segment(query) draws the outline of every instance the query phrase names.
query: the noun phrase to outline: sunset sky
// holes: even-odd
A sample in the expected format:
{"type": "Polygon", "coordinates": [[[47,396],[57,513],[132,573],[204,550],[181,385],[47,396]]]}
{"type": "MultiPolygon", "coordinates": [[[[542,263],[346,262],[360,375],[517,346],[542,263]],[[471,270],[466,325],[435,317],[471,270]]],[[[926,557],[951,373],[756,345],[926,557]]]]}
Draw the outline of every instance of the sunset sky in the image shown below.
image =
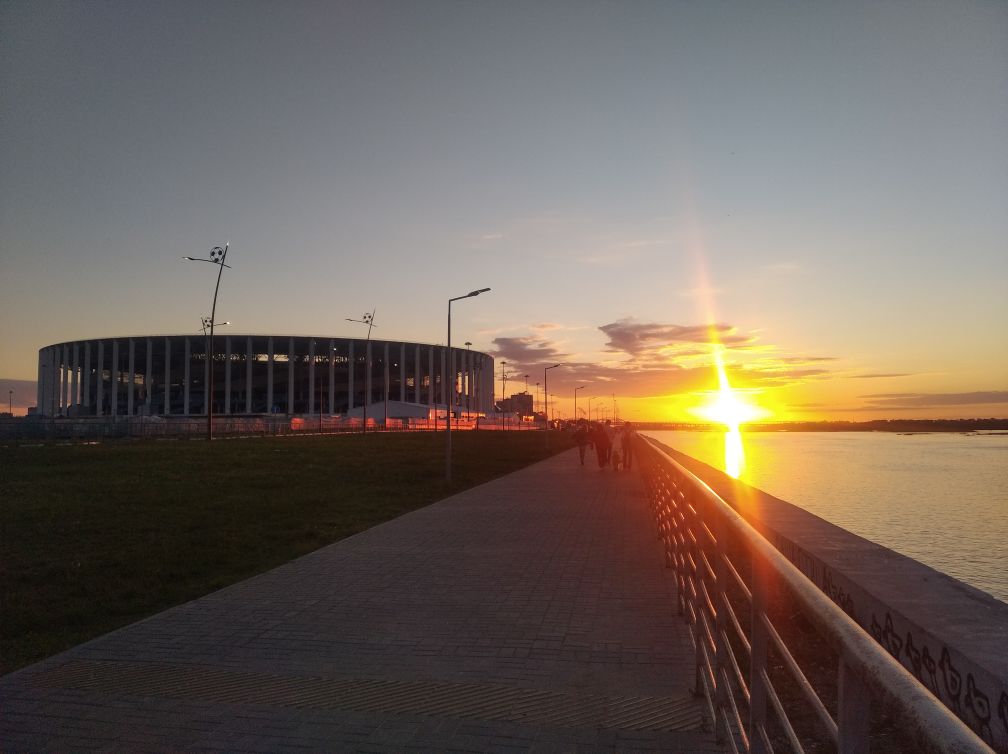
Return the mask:
{"type": "Polygon", "coordinates": [[[217,312],[240,333],[364,335],[346,319],[376,308],[377,338],[444,343],[447,299],[489,285],[493,292],[454,306],[453,340],[505,359],[534,386],[549,363],[564,362],[548,379],[561,411],[570,414],[574,386],[586,384],[578,398],[615,395],[621,417],[688,420],[703,391],[717,388],[711,334],[724,346],[727,377],[778,420],[1008,416],[1008,5],[1002,2],[503,2],[32,2],[0,3],[0,390],[14,389],[16,413],[33,404],[37,350],[53,342],[110,336],[197,332],[213,291],[212,270],[179,259],[231,241],[217,312]]]}

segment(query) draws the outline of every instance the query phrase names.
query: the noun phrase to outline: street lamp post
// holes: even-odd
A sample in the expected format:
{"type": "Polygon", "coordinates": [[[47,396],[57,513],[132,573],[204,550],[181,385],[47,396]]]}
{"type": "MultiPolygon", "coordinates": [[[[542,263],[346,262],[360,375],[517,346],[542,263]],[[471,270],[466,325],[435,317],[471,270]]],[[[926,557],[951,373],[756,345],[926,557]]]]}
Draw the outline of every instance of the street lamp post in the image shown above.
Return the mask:
{"type": "Polygon", "coordinates": [[[182,258],[188,261],[196,261],[205,262],[217,265],[219,269],[214,294],[209,324],[209,335],[207,353],[209,378],[208,376],[209,397],[207,403],[207,439],[212,441],[213,433],[213,404],[214,382],[213,356],[215,311],[221,277],[224,267],[231,268],[225,262],[229,246],[229,242],[222,248],[217,246],[210,250],[210,258],[195,258],[187,256],[182,258]]]}
{"type": "Polygon", "coordinates": [[[230,321],[216,323],[212,321],[212,318],[203,316],[201,319],[202,329],[206,344],[205,349],[207,360],[207,365],[208,411],[212,409],[213,390],[212,371],[213,369],[211,357],[212,349],[212,337],[209,333],[215,325],[220,326],[231,325],[230,321]]]}
{"type": "Polygon", "coordinates": [[[578,419],[577,410],[577,395],[578,391],[585,388],[587,386],[583,385],[575,388],[574,393],[574,422],[576,423],[578,419]]]}
{"type": "MultiPolygon", "coordinates": [[[[345,317],[346,321],[364,324],[368,326],[367,342],[368,346],[368,350],[365,355],[366,367],[364,381],[365,396],[362,408],[362,433],[366,433],[367,419],[367,407],[370,397],[371,362],[368,354],[371,331],[375,325],[373,321],[376,308],[373,308],[371,313],[364,313],[360,320],[345,317]]],[[[354,370],[354,365],[350,363],[350,369],[354,370]]]]}
{"type": "MultiPolygon", "coordinates": [[[[451,485],[452,479],[452,444],[451,431],[452,417],[451,404],[455,402],[452,394],[447,402],[448,414],[446,418],[446,482],[451,485]]],[[[483,287],[482,289],[474,290],[465,295],[448,299],[447,360],[450,367],[452,362],[451,345],[451,306],[453,302],[471,297],[475,297],[492,289],[483,287]]],[[[454,393],[454,369],[451,392],[454,393]]]]}
{"type": "Polygon", "coordinates": [[[548,442],[550,426],[549,407],[548,378],[548,371],[562,365],[558,363],[544,368],[544,378],[543,382],[544,390],[544,395],[546,399],[546,430],[547,444],[548,442]]]}

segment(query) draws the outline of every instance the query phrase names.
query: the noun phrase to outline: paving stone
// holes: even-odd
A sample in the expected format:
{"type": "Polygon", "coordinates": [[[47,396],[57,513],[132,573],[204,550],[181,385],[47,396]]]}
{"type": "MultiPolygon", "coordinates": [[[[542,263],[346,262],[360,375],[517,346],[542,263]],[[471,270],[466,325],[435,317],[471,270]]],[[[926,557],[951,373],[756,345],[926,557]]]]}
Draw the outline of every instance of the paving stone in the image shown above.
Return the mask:
{"type": "Polygon", "coordinates": [[[406,751],[613,751],[626,749],[718,752],[712,735],[696,730],[659,732],[571,726],[571,718],[539,706],[527,720],[514,713],[477,704],[487,718],[473,717],[447,684],[473,683],[473,702],[548,692],[577,698],[685,698],[693,681],[693,655],[685,626],[675,614],[675,584],[667,570],[640,479],[634,474],[592,471],[578,465],[575,452],[568,452],[381,525],[256,577],[162,613],[0,679],[0,750],[140,749],[406,751]],[[187,679],[178,689],[164,681],[127,687],[123,673],[97,673],[112,667],[187,679]],[[456,699],[437,712],[436,699],[456,699]],[[71,675],[74,667],[97,672],[71,675]],[[418,691],[400,696],[411,682],[418,691]]]}

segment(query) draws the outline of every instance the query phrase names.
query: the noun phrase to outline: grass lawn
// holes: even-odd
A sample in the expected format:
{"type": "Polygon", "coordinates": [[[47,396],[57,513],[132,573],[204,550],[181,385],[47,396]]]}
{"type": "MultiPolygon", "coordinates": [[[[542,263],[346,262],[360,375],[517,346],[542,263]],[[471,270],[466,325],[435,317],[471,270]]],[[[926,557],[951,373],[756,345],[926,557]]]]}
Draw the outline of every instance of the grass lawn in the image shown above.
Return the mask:
{"type": "MultiPolygon", "coordinates": [[[[450,490],[444,483],[444,433],[373,434],[260,439],[156,441],[68,446],[0,447],[0,672],[7,672],[169,607],[201,596],[461,490],[492,479],[548,456],[542,433],[453,432],[455,482],[450,490]]],[[[569,448],[569,441],[555,434],[552,451],[569,448]]]]}

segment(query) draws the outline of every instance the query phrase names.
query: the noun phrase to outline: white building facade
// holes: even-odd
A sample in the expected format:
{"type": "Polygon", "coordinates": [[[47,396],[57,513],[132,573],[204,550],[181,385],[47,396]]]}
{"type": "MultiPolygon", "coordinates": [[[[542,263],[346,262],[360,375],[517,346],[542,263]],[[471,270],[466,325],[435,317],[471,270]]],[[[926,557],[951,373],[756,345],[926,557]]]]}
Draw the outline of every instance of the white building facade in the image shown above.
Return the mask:
{"type": "Polygon", "coordinates": [[[39,350],[37,412],[47,417],[201,416],[212,399],[214,415],[345,415],[362,406],[390,402],[418,407],[426,406],[432,411],[450,405],[454,414],[491,412],[493,408],[493,358],[485,353],[430,344],[356,338],[228,334],[214,336],[212,347],[203,335],[172,335],[106,338],[67,342],[47,346],[39,350]],[[213,372],[211,396],[210,366],[213,372]]]}

